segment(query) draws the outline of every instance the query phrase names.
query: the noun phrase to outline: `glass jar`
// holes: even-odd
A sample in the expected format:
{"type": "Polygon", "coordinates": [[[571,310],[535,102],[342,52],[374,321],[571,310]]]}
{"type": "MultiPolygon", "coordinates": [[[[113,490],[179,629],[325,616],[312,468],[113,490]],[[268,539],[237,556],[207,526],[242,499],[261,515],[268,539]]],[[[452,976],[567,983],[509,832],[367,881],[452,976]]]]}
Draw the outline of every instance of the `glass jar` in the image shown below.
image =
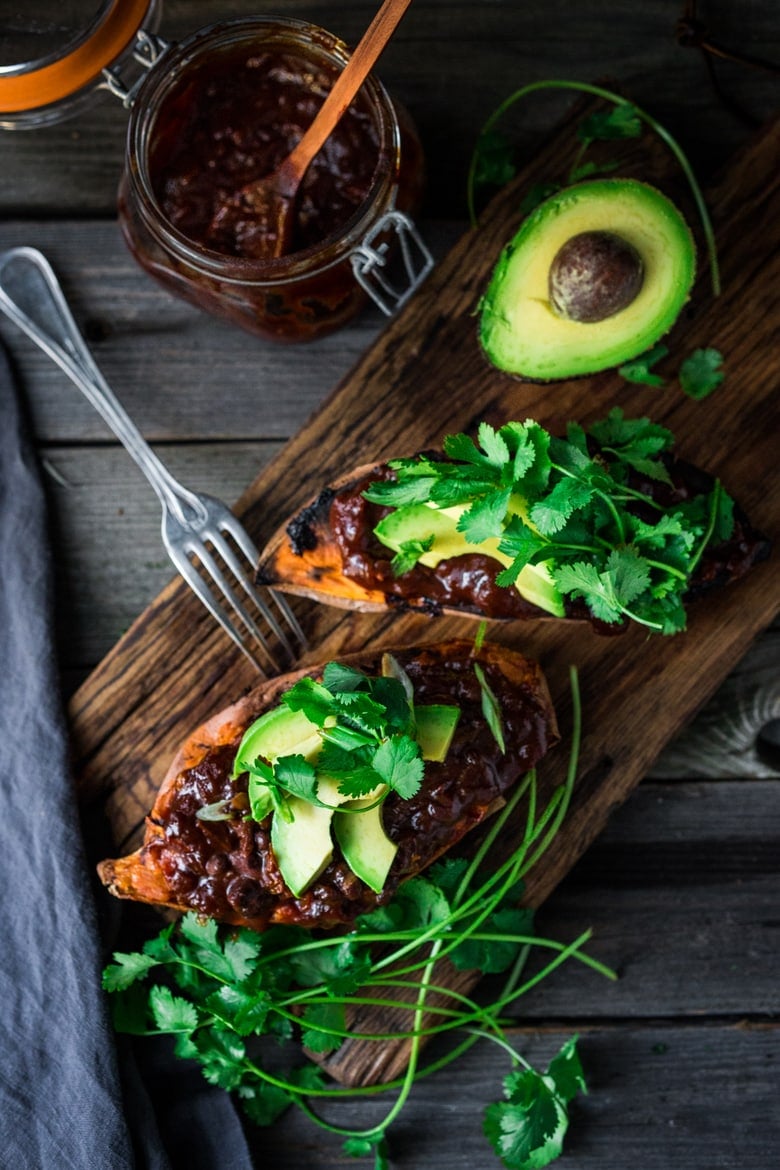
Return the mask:
{"type": "MultiPolygon", "coordinates": [[[[354,317],[370,294],[385,312],[392,312],[421,280],[433,262],[407,214],[419,205],[423,180],[422,150],[412,123],[373,76],[364,83],[353,108],[367,138],[345,139],[333,169],[315,173],[306,199],[316,214],[318,195],[326,213],[338,203],[340,216],[322,219],[321,232],[277,259],[265,260],[215,247],[216,225],[230,203],[223,195],[232,182],[237,194],[245,183],[269,173],[295,141],[314,112],[301,113],[300,125],[292,125],[290,144],[268,164],[263,127],[266,109],[252,109],[244,126],[236,125],[261,88],[268,94],[270,121],[281,119],[274,87],[297,73],[305,102],[306,89],[321,88],[324,77],[331,81],[348,59],[348,49],[340,40],[316,26],[292,19],[258,17],[223,22],[199,31],[164,53],[164,68],[152,68],[137,93],[130,119],[126,165],[119,192],[119,217],[125,240],[140,265],[175,294],[258,335],[278,341],[309,340],[335,330],[354,317]],[[221,108],[220,78],[249,75],[256,69],[258,90],[238,91],[233,107],[221,108]],[[175,155],[184,168],[170,176],[171,158],[175,155]],[[358,198],[345,212],[342,193],[358,198]],[[400,277],[391,265],[400,260],[400,277]],[[219,191],[215,205],[208,197],[219,191]],[[205,155],[196,153],[206,141],[205,155]]],[[[312,163],[299,193],[299,203],[312,170],[312,163]]]]}
{"type": "Polygon", "coordinates": [[[0,129],[28,129],[55,123],[71,116],[94,99],[95,90],[112,90],[124,98],[126,94],[120,79],[127,67],[135,63],[147,66],[154,60],[161,43],[153,34],[160,22],[161,0],[61,0],[56,23],[36,21],[34,14],[22,13],[3,30],[0,40],[0,129]]]}

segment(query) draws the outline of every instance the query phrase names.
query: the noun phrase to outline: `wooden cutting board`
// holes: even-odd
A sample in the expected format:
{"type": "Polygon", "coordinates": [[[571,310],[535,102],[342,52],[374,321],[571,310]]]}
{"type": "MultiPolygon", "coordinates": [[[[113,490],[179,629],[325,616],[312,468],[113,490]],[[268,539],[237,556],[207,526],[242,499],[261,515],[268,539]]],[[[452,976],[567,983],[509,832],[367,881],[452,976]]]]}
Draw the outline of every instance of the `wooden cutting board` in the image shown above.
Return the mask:
{"type": "MultiPolygon", "coordinates": [[[[530,417],[555,430],[571,418],[589,423],[618,403],[628,415],[648,414],[674,431],[679,454],[720,477],[757,526],[776,541],[780,524],[776,401],[780,372],[780,216],[780,123],[770,126],[746,148],[707,195],[719,243],[723,292],[714,300],[695,214],[669,152],[652,136],[620,144],[620,173],[654,182],[679,202],[699,239],[701,266],[694,297],[670,336],[669,381],[662,390],[629,385],[614,372],[553,385],[520,384],[486,364],[477,346],[475,308],[501,248],[520,221],[519,202],[531,183],[564,176],[577,146],[574,131],[580,108],[486,210],[478,227],[465,235],[314,416],[245,492],[236,508],[259,544],[330,479],[352,466],[437,445],[450,432],[530,417]],[[715,346],[724,354],[727,380],[709,399],[697,403],[683,396],[672,372],[695,347],[715,346]]],[[[489,635],[538,659],[546,671],[565,742],[544,764],[540,781],[548,793],[565,775],[570,712],[568,669],[573,662],[581,673],[584,731],[579,775],[569,816],[554,844],[526,881],[529,904],[540,905],[601,830],[611,811],[629,795],[661,750],[707,699],[778,609],[776,565],[770,559],[744,580],[691,608],[688,632],[672,638],[649,636],[638,627],[620,637],[598,637],[585,625],[555,622],[494,624],[489,635]]],[[[179,743],[190,730],[253,685],[251,669],[178,578],[149,606],[75,694],[69,709],[81,796],[104,804],[119,854],[136,847],[157,787],[179,743]]],[[[472,634],[475,626],[464,619],[355,614],[292,599],[311,641],[304,663],[322,661],[368,644],[399,645],[472,634]]],[[[390,1045],[346,1045],[328,1067],[349,1083],[392,1077],[404,1062],[404,1049],[390,1045]]],[[[387,1015],[373,1024],[386,1031],[387,1015]]]]}

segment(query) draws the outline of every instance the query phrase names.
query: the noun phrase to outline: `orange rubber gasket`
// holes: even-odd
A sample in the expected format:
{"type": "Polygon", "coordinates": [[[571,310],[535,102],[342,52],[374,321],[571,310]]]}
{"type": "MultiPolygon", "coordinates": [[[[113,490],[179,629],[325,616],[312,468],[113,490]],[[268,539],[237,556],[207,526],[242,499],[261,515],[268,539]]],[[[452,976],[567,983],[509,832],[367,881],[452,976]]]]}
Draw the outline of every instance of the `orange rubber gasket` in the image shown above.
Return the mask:
{"type": "Polygon", "coordinates": [[[129,45],[142,23],[152,0],[114,0],[114,4],[92,37],[61,59],[32,72],[0,78],[0,111],[9,113],[27,111],[46,106],[69,96],[96,79],[103,68],[112,63],[129,45]]]}

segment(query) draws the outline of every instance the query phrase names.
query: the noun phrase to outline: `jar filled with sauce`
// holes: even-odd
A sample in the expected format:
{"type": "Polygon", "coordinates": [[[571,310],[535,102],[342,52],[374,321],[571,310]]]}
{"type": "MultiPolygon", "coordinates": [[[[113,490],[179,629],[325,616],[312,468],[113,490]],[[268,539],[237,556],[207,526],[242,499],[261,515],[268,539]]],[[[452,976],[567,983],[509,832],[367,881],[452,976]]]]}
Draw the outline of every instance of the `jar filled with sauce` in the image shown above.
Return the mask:
{"type": "Polygon", "coordinates": [[[389,315],[410,295],[434,263],[409,216],[420,205],[423,181],[423,153],[411,119],[371,75],[306,172],[296,198],[294,228],[281,257],[270,259],[241,191],[274,170],[300,139],[350,55],[345,44],[312,24],[288,18],[260,17],[222,21],[171,45],[157,34],[162,0],[63,0],[62,19],[44,38],[33,17],[20,21],[0,60],[0,129],[33,129],[73,115],[101,91],[109,91],[130,110],[124,170],[119,189],[119,220],[126,242],[140,265],[173,293],[260,336],[280,341],[306,341],[342,327],[371,298],[389,315]]]}
{"type": "Polygon", "coordinates": [[[411,122],[375,78],[369,77],[304,176],[296,198],[293,230],[286,252],[276,259],[263,259],[263,241],[242,194],[247,185],[271,173],[290,152],[312,120],[349,55],[345,45],[326,31],[298,20],[260,17],[225,22],[200,31],[165,53],[165,68],[150,71],[131,110],[126,170],[120,186],[119,215],[124,237],[140,265],[177,295],[256,334],[279,341],[309,340],[341,327],[359,311],[368,295],[394,309],[431,263],[408,215],[420,204],[423,176],[422,150],[411,122]],[[395,289],[385,267],[396,235],[402,235],[398,252],[405,260],[405,288],[395,289]]]}

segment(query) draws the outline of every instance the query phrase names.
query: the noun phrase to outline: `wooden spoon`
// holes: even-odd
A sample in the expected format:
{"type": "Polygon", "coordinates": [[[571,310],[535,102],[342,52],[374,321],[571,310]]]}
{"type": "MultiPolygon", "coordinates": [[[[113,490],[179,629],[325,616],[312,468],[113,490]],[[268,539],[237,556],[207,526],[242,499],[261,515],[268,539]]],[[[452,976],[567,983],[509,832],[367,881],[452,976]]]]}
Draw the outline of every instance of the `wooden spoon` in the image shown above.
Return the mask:
{"type": "Polygon", "coordinates": [[[309,166],[347,109],[393,33],[412,0],[384,0],[343,70],[339,75],[315,118],[293,150],[271,174],[243,186],[231,204],[251,212],[258,229],[252,232],[252,241],[256,246],[255,259],[273,260],[288,252],[294,221],[295,201],[298,189],[309,166]]]}

